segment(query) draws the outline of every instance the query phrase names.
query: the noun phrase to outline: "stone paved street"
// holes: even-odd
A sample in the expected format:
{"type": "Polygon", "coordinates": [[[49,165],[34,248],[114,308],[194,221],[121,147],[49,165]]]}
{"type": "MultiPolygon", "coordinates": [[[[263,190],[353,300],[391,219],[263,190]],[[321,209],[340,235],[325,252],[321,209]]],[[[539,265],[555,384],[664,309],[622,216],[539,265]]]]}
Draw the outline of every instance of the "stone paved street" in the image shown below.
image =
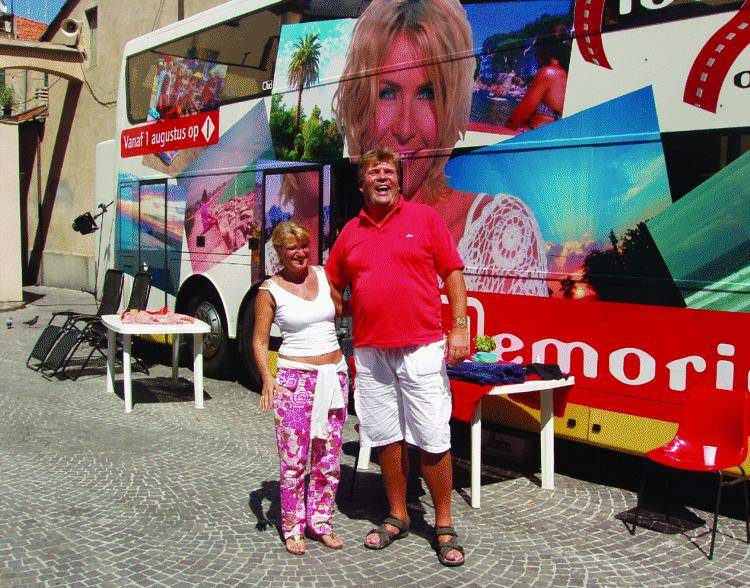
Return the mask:
{"type": "MultiPolygon", "coordinates": [[[[633,507],[639,473],[638,460],[558,441],[557,490],[541,491],[534,466],[519,473],[499,466],[486,470],[482,510],[472,510],[462,489],[469,481],[464,465],[456,465],[455,523],[467,551],[467,565],[456,569],[442,568],[429,546],[433,509],[417,480],[410,492],[415,533],[381,552],[362,547],[363,534],[383,515],[385,503],[377,466],[360,475],[353,498],[349,492],[356,448],[355,416],[347,424],[335,529],[346,543],[342,551],[331,551],[314,542],[302,558],[285,553],[275,526],[278,516],[278,470],[271,416],[258,411],[258,395],[235,382],[205,379],[206,408],[199,412],[192,405],[192,373],[182,367],[183,386],[175,392],[166,384],[170,370],[165,364],[155,366],[147,383],[135,385],[135,411],[125,415],[120,385],[116,395],[106,394],[102,372],[76,380],[47,380],[23,363],[52,311],[68,308],[93,311],[91,295],[47,288],[30,288],[35,300],[22,309],[0,314],[0,586],[61,585],[86,586],[194,586],[198,585],[325,586],[391,585],[408,586],[673,586],[748,585],[750,568],[736,489],[727,492],[728,517],[722,517],[714,562],[701,553],[709,543],[704,527],[671,534],[642,529],[633,537],[615,516],[633,507]],[[21,322],[40,315],[34,328],[21,322]],[[12,316],[14,328],[3,326],[12,316]]],[[[704,519],[712,499],[712,484],[696,482],[690,509],[704,519]]]]}

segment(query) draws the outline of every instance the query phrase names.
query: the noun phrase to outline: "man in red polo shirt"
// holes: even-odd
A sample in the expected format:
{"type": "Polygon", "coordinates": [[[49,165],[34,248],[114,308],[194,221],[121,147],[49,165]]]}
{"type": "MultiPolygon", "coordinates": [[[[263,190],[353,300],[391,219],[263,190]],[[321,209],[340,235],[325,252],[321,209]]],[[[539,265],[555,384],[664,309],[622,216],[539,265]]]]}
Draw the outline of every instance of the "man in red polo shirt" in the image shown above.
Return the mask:
{"type": "Polygon", "coordinates": [[[346,224],[331,250],[326,269],[332,288],[340,293],[349,284],[352,288],[351,307],[353,318],[356,376],[356,411],[359,418],[362,444],[379,448],[381,468],[391,511],[381,526],[367,534],[364,546],[379,550],[408,534],[409,521],[406,504],[408,465],[407,443],[419,446],[421,455],[421,473],[429,488],[435,507],[435,529],[438,542],[438,557],[443,565],[454,566],[464,563],[464,554],[452,525],[451,507],[452,473],[449,421],[451,410],[451,398],[445,364],[463,361],[468,353],[468,334],[466,314],[466,294],[462,261],[445,223],[431,206],[405,201],[399,191],[398,156],[388,148],[379,148],[363,155],[358,171],[359,187],[364,197],[364,206],[359,215],[346,224]],[[438,278],[443,279],[453,318],[453,324],[446,341],[443,336],[438,278]]]}

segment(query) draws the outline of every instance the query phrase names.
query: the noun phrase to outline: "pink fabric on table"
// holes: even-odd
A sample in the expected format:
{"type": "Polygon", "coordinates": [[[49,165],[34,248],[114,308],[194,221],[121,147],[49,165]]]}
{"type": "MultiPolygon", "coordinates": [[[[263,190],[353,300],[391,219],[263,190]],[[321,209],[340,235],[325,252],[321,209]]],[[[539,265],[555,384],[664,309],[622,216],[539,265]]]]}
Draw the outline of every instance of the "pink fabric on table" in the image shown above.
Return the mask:
{"type": "Polygon", "coordinates": [[[195,322],[195,318],[170,311],[162,311],[152,312],[141,310],[137,311],[126,311],[121,316],[122,324],[191,324],[195,322]]]}

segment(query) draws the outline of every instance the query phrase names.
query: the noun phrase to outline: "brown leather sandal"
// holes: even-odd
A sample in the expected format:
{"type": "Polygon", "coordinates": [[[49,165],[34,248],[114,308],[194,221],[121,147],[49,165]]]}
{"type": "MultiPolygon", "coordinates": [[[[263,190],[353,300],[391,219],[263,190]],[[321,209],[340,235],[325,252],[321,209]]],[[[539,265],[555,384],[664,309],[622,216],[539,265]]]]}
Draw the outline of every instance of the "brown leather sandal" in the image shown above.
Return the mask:
{"type": "Polygon", "coordinates": [[[381,541],[376,545],[369,544],[365,539],[364,544],[366,548],[376,550],[383,549],[395,541],[408,536],[409,532],[408,523],[393,517],[388,516],[380,526],[369,531],[366,535],[377,534],[381,541]],[[389,525],[398,529],[399,533],[394,533],[385,527],[389,525]]]}
{"type": "Polygon", "coordinates": [[[443,565],[449,567],[456,567],[465,564],[464,548],[458,543],[458,536],[454,528],[449,526],[443,526],[439,527],[435,527],[436,540],[436,550],[439,562],[443,565]],[[459,551],[462,556],[460,560],[451,560],[446,557],[451,550],[459,551]],[[445,535],[454,537],[447,542],[441,543],[438,538],[445,535]]]}

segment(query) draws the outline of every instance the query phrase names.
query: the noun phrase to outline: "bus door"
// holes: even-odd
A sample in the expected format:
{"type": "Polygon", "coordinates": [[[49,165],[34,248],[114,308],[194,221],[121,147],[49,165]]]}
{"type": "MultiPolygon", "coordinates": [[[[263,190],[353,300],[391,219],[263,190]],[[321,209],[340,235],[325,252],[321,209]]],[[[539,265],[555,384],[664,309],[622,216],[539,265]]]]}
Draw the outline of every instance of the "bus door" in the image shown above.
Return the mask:
{"type": "MultiPolygon", "coordinates": [[[[171,290],[170,285],[169,272],[170,266],[168,220],[168,190],[167,179],[139,181],[138,191],[138,266],[142,268],[147,265],[151,275],[152,286],[163,292],[163,306],[167,306],[167,294],[171,290]]],[[[152,293],[151,300],[157,300],[161,306],[161,294],[152,293]]]]}
{"type": "Polygon", "coordinates": [[[278,257],[271,243],[271,234],[278,223],[285,220],[292,220],[300,224],[310,232],[310,264],[321,265],[324,260],[324,248],[328,226],[327,216],[328,203],[324,197],[324,168],[320,166],[305,166],[303,170],[291,168],[268,170],[263,175],[264,245],[261,249],[263,257],[263,265],[266,275],[272,275],[280,269],[278,257]]]}

